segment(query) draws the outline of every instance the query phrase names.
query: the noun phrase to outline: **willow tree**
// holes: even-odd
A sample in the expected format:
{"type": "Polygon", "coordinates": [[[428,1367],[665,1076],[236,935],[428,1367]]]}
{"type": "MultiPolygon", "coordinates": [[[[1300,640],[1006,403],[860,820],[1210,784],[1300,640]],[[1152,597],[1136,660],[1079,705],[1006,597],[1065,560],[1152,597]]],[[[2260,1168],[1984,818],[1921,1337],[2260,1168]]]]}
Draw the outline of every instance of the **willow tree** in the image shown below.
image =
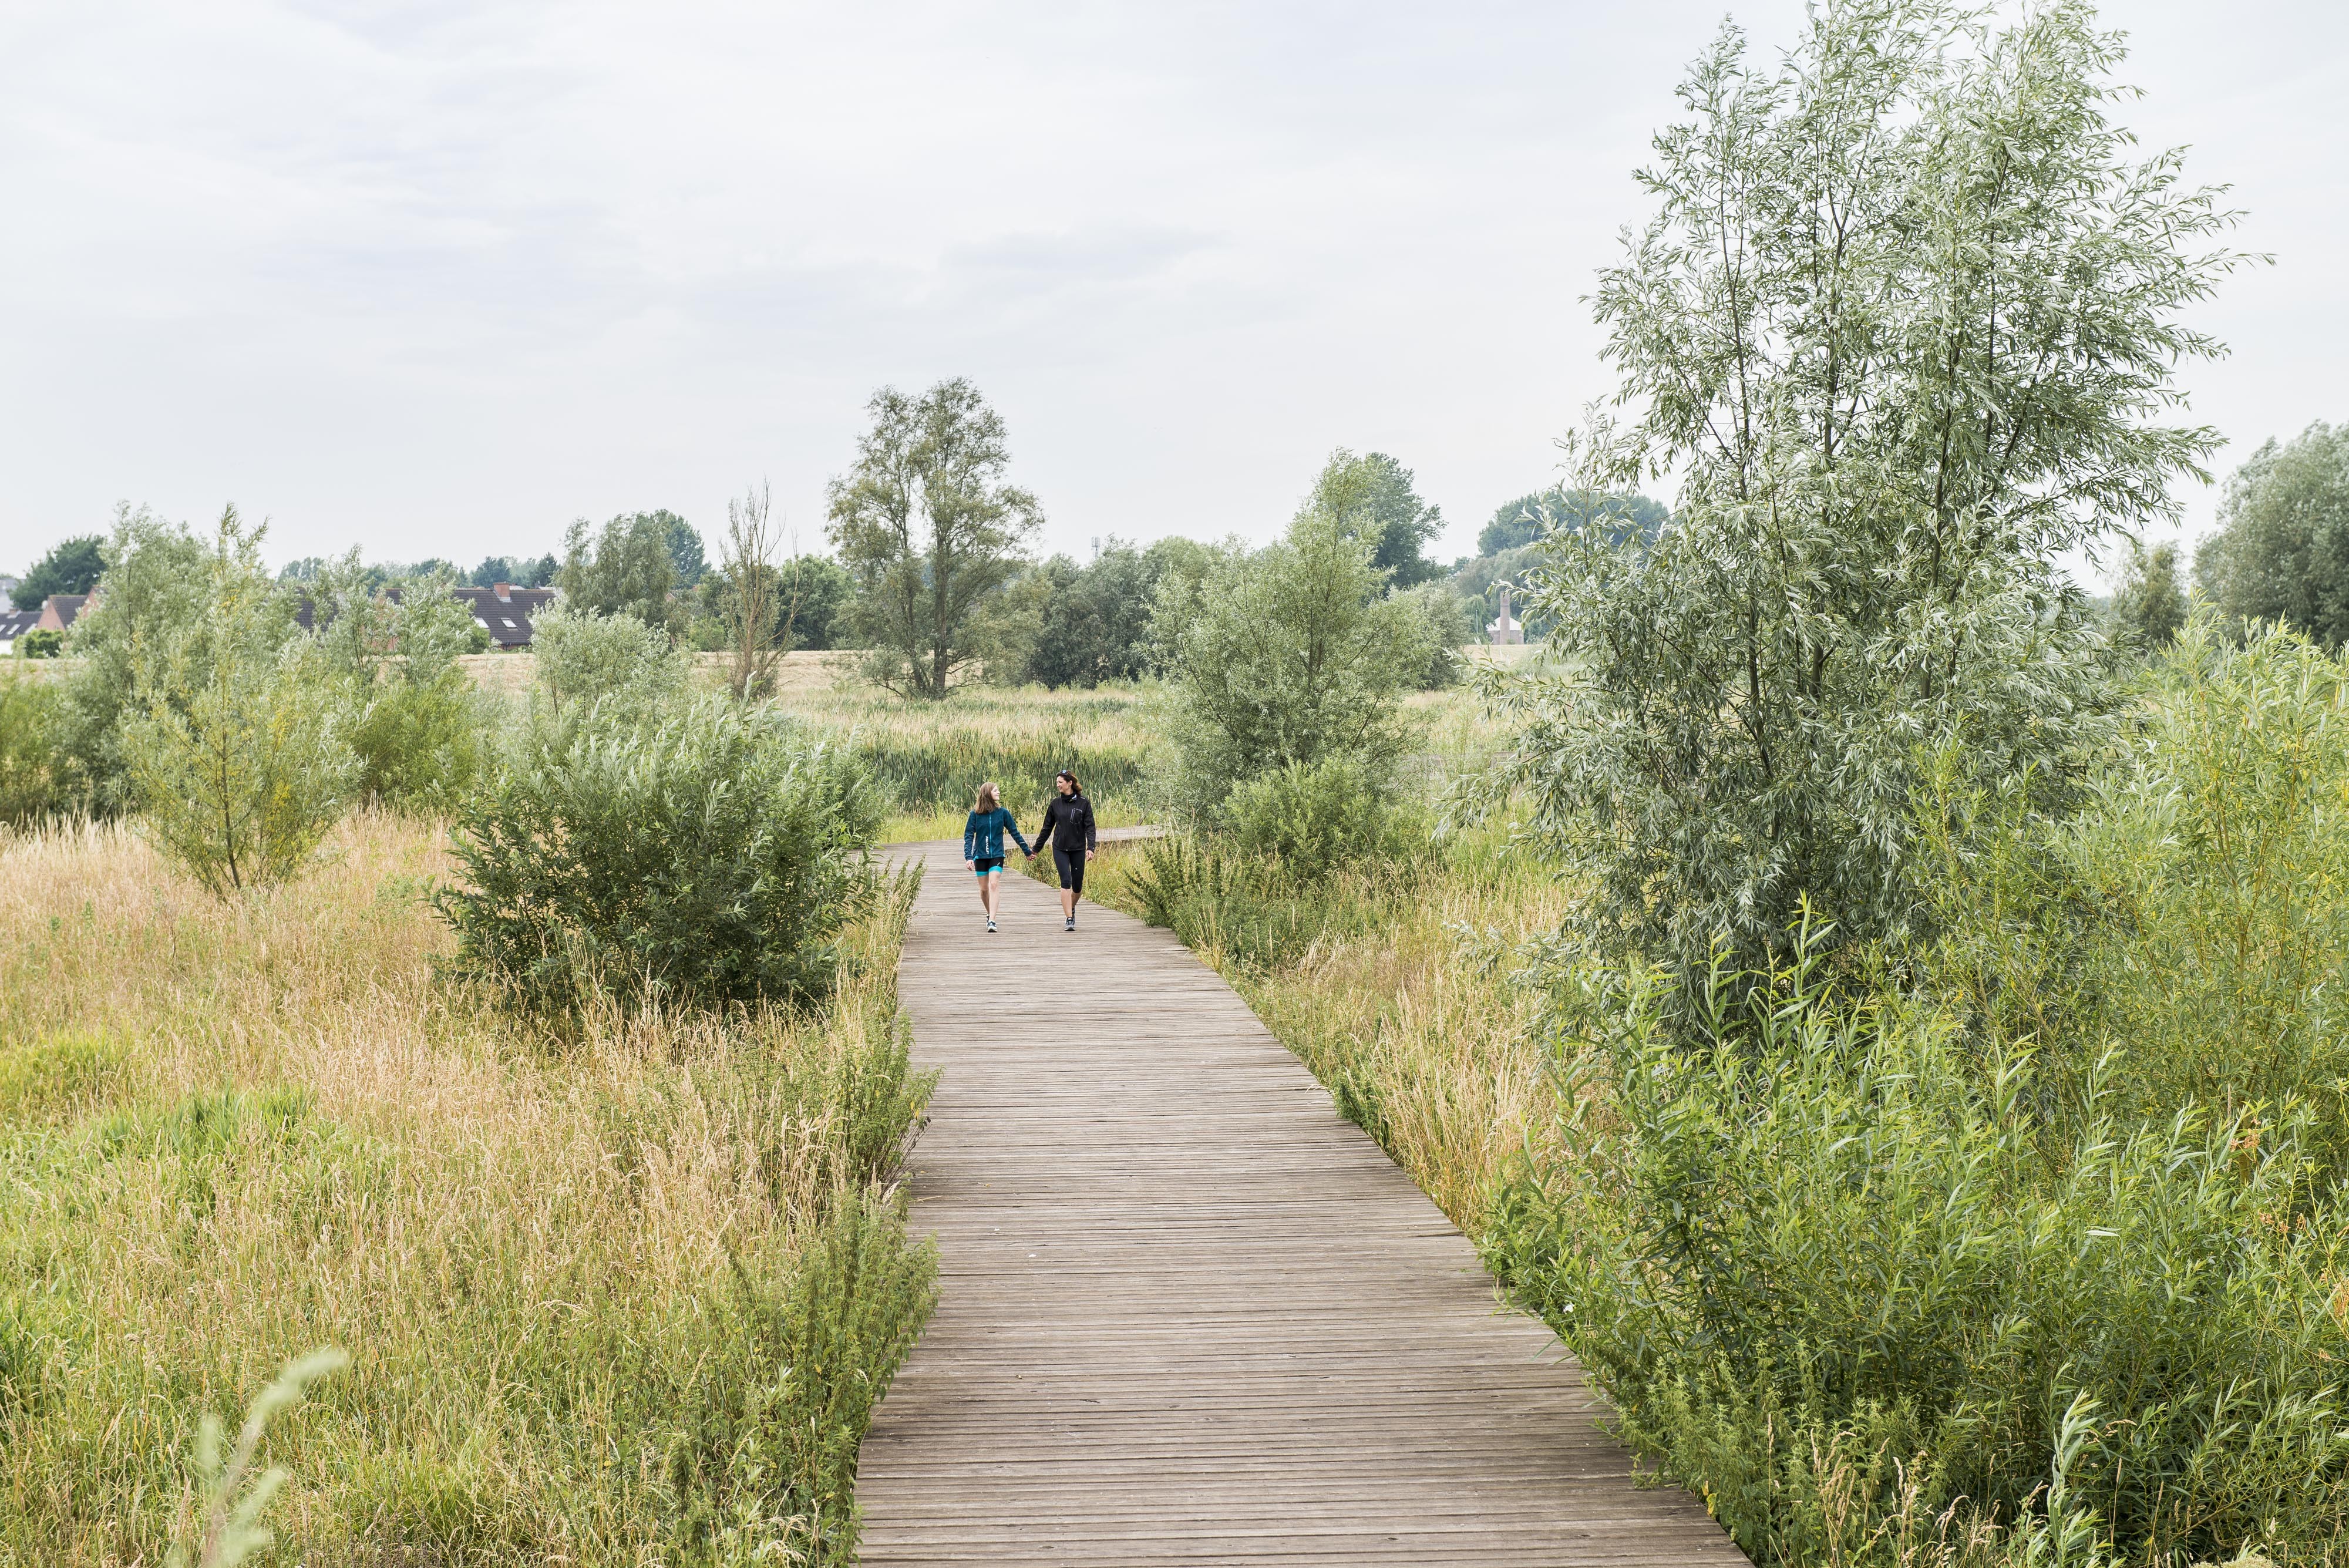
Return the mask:
{"type": "Polygon", "coordinates": [[[2179,319],[2241,257],[2211,245],[2232,220],[2214,191],[2184,185],[2176,152],[2142,157],[2111,115],[2119,45],[2081,4],[2051,4],[1999,30],[1954,7],[1909,0],[1827,0],[1779,65],[1756,65],[1732,26],[1696,61],[1679,94],[1687,117],[1660,134],[1640,181],[1658,206],[1596,292],[1624,422],[1599,416],[1583,449],[1592,490],[1679,474],[1673,524],[1644,548],[1561,526],[1533,600],[1572,674],[1520,688],[1526,727],[1518,770],[1554,842],[1590,876],[1589,935],[1670,961],[1701,964],[1718,938],[1746,963],[1779,956],[1805,897],[1848,939],[1896,935],[1917,920],[1909,868],[1914,781],[1923,755],[1957,749],[1973,781],[2025,781],[2044,809],[2060,809],[2108,710],[2106,644],[2057,556],[2176,514],[2171,487],[2216,445],[2210,431],[2178,422],[2177,367],[2220,349],[2179,319]]]}
{"type": "Polygon", "coordinates": [[[847,614],[851,627],[873,650],[870,670],[879,683],[905,694],[942,699],[957,675],[981,661],[988,650],[986,609],[1022,566],[1021,551],[1042,520],[1034,495],[1002,480],[1009,458],[1003,421],[968,380],[958,378],[936,384],[917,399],[885,387],[867,404],[873,426],[860,441],[856,467],[829,487],[830,535],[857,592],[847,614]]]}
{"type": "Polygon", "coordinates": [[[206,565],[203,614],[158,643],[141,640],[131,649],[142,711],[126,716],[123,743],[146,832],[160,849],[212,894],[227,900],[273,887],[302,873],[347,804],[357,764],[347,743],[338,689],[317,641],[295,630],[287,596],[274,585],[260,559],[263,529],[247,529],[232,505],[223,511],[206,565]]]}

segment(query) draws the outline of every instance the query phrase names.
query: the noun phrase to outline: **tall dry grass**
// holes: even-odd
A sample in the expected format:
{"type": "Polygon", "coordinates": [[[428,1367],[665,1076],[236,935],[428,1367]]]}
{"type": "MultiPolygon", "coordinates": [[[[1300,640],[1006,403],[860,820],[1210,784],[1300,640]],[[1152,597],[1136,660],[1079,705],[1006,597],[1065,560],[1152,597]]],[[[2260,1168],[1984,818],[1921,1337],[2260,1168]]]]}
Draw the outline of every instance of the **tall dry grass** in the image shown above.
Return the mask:
{"type": "Polygon", "coordinates": [[[121,829],[82,826],[17,839],[0,848],[0,1565],[153,1564],[190,1532],[194,1492],[183,1458],[204,1410],[233,1411],[293,1354],[339,1345],[353,1363],[271,1431],[269,1458],[295,1475],[275,1519],[287,1560],[314,1563],[613,1563],[740,1560],[766,1542],[833,1561],[849,1550],[854,1435],[931,1300],[929,1258],[905,1242],[885,1188],[923,1089],[906,1076],[893,986],[905,898],[885,899],[851,933],[845,985],[823,1016],[590,1017],[564,1042],[537,1036],[431,976],[449,939],[420,897],[447,862],[435,826],[366,816],[341,830],[330,867],[260,904],[220,905],[171,875],[146,844],[121,829]]]}
{"type": "Polygon", "coordinates": [[[973,686],[957,690],[942,702],[912,701],[861,686],[812,687],[781,692],[778,705],[854,750],[894,809],[883,835],[890,842],[957,837],[978,784],[991,780],[1002,785],[1004,802],[1026,830],[1039,818],[1057,769],[1077,770],[1105,826],[1149,821],[1153,814],[1151,771],[1156,756],[1155,688],[1145,683],[1087,691],[973,686]]]}
{"type": "MultiPolygon", "coordinates": [[[[1529,982],[1525,945],[1557,929],[1568,892],[1531,857],[1505,855],[1506,825],[1461,833],[1411,866],[1355,867],[1320,880],[1251,888],[1243,884],[1177,931],[1238,991],[1267,1025],[1335,1094],[1340,1111],[1364,1127],[1463,1230],[1474,1236],[1511,1159],[1529,1143],[1545,1148],[1555,1129],[1555,1099],[1536,1024],[1544,998],[1529,982]]],[[[1132,914],[1146,913],[1135,879],[1148,872],[1149,844],[1106,846],[1088,877],[1087,896],[1132,914]]],[[[1024,868],[1050,881],[1041,860],[1024,868]]]]}

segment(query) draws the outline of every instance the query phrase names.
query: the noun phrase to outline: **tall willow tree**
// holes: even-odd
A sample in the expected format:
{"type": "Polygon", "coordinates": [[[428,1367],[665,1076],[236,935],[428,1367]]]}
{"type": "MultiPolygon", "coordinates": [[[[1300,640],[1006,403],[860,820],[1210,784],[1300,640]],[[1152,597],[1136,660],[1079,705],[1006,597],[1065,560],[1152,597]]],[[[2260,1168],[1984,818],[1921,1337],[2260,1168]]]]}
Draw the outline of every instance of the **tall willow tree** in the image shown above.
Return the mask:
{"type": "Polygon", "coordinates": [[[829,533],[857,590],[846,620],[872,650],[867,669],[879,684],[906,695],[943,699],[957,674],[981,662],[988,650],[988,609],[1022,565],[1020,551],[1042,522],[1032,493],[1003,482],[1009,457],[1003,421],[968,380],[958,378],[936,384],[917,399],[884,388],[867,404],[873,426],[861,440],[855,469],[829,486],[829,533]]]}
{"type": "Polygon", "coordinates": [[[1658,959],[1698,965],[1719,937],[1746,963],[1777,955],[1805,897],[1848,939],[1897,934],[1917,919],[1908,872],[1913,779],[1925,754],[1956,746],[1977,780],[2029,779],[2044,808],[2059,810],[2107,711],[2105,644],[2054,560],[2061,552],[2175,514],[2170,485],[2214,448],[2209,431],[2175,423],[2178,365],[2220,350],[2178,318],[2241,257],[2209,246],[2232,220],[2213,191],[2183,186],[2175,152],[2141,159],[2110,115],[2119,45],[2081,4],[2052,4],[1998,31],[1946,5],[1827,0],[1780,66],[1756,66],[1732,26],[1696,61],[1680,93],[1688,119],[1661,133],[1640,180],[1659,205],[1595,296],[1629,422],[1597,421],[1587,449],[1592,489],[1680,474],[1673,524],[1646,548],[1609,545],[1604,530],[1560,530],[1535,603],[1577,674],[1521,688],[1526,740],[1518,760],[1548,834],[1591,876],[1590,933],[1658,959]]]}

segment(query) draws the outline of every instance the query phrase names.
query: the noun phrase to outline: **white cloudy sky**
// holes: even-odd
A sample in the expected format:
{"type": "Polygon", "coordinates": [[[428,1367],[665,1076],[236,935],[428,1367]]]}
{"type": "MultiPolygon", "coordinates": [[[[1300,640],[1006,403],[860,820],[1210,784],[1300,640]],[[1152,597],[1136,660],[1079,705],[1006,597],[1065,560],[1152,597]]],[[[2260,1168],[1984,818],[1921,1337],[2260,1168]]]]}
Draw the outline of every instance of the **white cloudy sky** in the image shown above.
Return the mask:
{"type": "MultiPolygon", "coordinates": [[[[1607,385],[1581,294],[1641,204],[1630,175],[1723,0],[1609,4],[670,5],[209,2],[204,5],[0,4],[0,568],[20,568],[60,535],[100,528],[119,497],[196,520],[230,500],[272,520],[274,558],[361,546],[375,559],[544,551],[573,516],[669,505],[714,534],[729,494],[763,475],[806,544],[821,539],[823,481],[846,467],[869,392],[968,374],[1007,416],[1018,476],[1043,499],[1049,545],[1081,552],[1092,536],[1272,533],[1335,444],[1393,452],[1454,523],[1443,553],[1463,551],[1494,505],[1550,478],[1553,438],[1607,385]]],[[[2104,16],[2134,36],[2135,124],[2149,143],[2191,143],[2193,175],[2235,185],[2245,247],[2278,257],[2201,313],[2234,355],[2191,373],[2196,414],[2230,435],[2230,466],[2266,436],[2349,416],[2344,245],[2349,239],[2349,9],[2330,0],[2111,0],[2104,16]]],[[[1743,0],[1733,11],[1762,40],[1789,36],[1799,0],[1743,0]]],[[[2198,492],[2189,529],[2208,526],[2214,498],[2198,492]]]]}

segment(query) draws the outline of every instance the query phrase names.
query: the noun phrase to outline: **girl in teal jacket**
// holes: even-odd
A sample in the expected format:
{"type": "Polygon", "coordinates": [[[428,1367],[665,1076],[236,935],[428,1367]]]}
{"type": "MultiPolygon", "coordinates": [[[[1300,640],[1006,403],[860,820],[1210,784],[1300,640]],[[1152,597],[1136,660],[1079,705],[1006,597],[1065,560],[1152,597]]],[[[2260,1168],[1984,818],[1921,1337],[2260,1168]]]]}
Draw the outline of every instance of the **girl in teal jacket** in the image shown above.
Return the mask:
{"type": "Polygon", "coordinates": [[[980,787],[974,808],[967,818],[963,847],[964,859],[976,872],[988,933],[996,932],[999,900],[999,877],[1006,856],[1003,840],[1007,832],[1025,854],[1032,856],[1034,851],[1018,829],[1011,815],[1000,805],[999,786],[990,781],[980,787]]]}

